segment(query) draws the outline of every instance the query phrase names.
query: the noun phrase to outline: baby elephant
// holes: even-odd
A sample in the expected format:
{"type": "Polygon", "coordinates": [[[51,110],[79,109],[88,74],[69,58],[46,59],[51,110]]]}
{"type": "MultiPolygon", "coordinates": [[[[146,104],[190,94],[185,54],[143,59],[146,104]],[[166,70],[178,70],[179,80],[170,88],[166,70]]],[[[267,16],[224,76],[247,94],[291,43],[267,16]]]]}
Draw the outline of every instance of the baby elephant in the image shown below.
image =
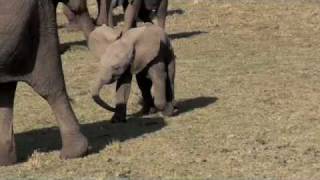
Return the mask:
{"type": "Polygon", "coordinates": [[[90,49],[100,60],[98,77],[92,91],[92,96],[95,102],[102,107],[115,113],[112,118],[112,122],[126,122],[126,110],[131,86],[132,74],[139,76],[143,76],[145,84],[149,88],[142,90],[144,97],[150,96],[152,102],[157,110],[161,111],[163,115],[169,116],[173,115],[175,109],[173,105],[174,97],[175,60],[175,56],[168,37],[162,28],[156,25],[148,24],[149,25],[131,29],[123,34],[117,32],[111,28],[104,25],[95,29],[89,36],[88,44],[90,49]],[[116,108],[111,107],[100,98],[99,93],[103,85],[115,82],[117,80],[116,91],[116,108]]]}

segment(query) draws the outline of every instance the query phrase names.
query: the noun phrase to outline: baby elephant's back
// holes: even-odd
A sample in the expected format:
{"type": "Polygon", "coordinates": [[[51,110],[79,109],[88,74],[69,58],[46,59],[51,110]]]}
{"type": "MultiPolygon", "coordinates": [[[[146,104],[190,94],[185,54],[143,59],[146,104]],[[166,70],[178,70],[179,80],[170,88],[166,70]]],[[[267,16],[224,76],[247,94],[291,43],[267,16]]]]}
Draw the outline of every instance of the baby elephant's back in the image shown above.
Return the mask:
{"type": "Polygon", "coordinates": [[[124,37],[132,40],[136,43],[135,44],[139,43],[140,44],[149,44],[155,45],[160,43],[161,42],[166,44],[169,43],[169,40],[167,35],[164,30],[160,27],[156,25],[147,23],[146,25],[136,28],[130,29],[126,34],[125,32],[124,37]]]}
{"type": "Polygon", "coordinates": [[[134,63],[132,69],[135,73],[140,71],[157,57],[161,54],[161,48],[162,46],[166,46],[170,47],[170,44],[169,39],[163,29],[158,26],[154,25],[148,25],[132,29],[128,31],[129,32],[125,35],[132,40],[134,44],[135,52],[134,63]]]}

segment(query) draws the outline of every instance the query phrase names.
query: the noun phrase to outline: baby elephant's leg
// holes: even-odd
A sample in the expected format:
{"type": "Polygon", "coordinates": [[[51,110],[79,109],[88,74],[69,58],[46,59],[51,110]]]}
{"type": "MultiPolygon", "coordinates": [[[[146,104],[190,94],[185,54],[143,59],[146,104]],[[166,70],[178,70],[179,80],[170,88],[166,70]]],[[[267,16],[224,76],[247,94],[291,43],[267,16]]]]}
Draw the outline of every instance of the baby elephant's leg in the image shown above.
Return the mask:
{"type": "Polygon", "coordinates": [[[173,108],[171,103],[167,103],[166,89],[167,77],[168,79],[166,70],[165,65],[164,63],[160,61],[152,65],[149,69],[149,75],[153,84],[152,91],[152,93],[154,97],[154,103],[157,109],[159,109],[164,115],[169,116],[173,115],[174,108],[173,108]]]}
{"type": "Polygon", "coordinates": [[[143,102],[143,106],[142,113],[145,114],[151,114],[156,112],[155,106],[154,105],[153,98],[151,94],[152,81],[146,77],[147,75],[147,71],[144,70],[136,75],[136,78],[138,86],[142,94],[143,102]]]}
{"type": "Polygon", "coordinates": [[[129,69],[118,79],[116,87],[116,108],[115,113],[112,118],[111,121],[113,123],[121,123],[126,122],[127,100],[128,101],[131,88],[131,85],[132,75],[129,69]]]}

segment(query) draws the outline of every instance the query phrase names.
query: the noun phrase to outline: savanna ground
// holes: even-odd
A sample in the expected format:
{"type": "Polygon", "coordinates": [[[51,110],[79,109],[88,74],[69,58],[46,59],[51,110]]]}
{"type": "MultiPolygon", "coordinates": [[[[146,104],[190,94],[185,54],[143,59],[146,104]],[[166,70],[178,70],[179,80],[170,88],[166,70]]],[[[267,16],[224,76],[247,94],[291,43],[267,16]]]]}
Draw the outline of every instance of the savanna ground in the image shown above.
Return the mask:
{"type": "MultiPolygon", "coordinates": [[[[24,84],[20,84],[17,93],[15,115],[15,131],[20,163],[14,166],[0,168],[0,177],[29,179],[48,178],[66,179],[70,178],[95,179],[113,177],[180,179],[288,179],[320,179],[320,51],[320,4],[304,1],[242,1],[203,1],[195,4],[189,1],[171,1],[167,27],[177,56],[176,96],[180,111],[178,116],[170,118],[163,118],[159,116],[131,117],[127,124],[113,124],[109,123],[112,114],[95,105],[89,96],[89,88],[96,71],[97,60],[88,52],[81,32],[69,32],[62,28],[59,30],[63,53],[62,58],[68,90],[73,102],[73,106],[84,131],[91,143],[91,154],[81,159],[63,161],[58,158],[60,145],[58,130],[51,111],[46,103],[24,84]]],[[[129,110],[132,115],[140,109],[138,102],[140,94],[134,83],[130,99],[129,110]]],[[[112,90],[105,88],[103,96],[111,102],[112,90]]],[[[59,13],[59,25],[66,23],[64,17],[59,13]]],[[[94,16],[94,6],[90,0],[90,10],[94,16]]]]}

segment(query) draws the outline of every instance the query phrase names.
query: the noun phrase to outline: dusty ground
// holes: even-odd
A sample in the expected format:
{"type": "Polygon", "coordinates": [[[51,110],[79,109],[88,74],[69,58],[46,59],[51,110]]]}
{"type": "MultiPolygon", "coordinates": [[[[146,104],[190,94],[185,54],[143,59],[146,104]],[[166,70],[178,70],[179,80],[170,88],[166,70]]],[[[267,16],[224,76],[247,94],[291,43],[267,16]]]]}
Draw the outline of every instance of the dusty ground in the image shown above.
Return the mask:
{"type": "MultiPolygon", "coordinates": [[[[168,20],[168,32],[172,40],[177,56],[176,94],[181,112],[179,116],[171,118],[162,118],[157,116],[130,118],[127,125],[115,125],[108,123],[112,114],[103,110],[94,104],[90,98],[88,88],[95,73],[97,60],[88,52],[81,33],[72,33],[60,28],[61,41],[65,51],[62,57],[69,94],[73,100],[73,106],[86,134],[91,142],[91,154],[81,159],[63,161],[58,158],[60,142],[55,120],[46,103],[24,84],[20,85],[17,94],[15,114],[15,128],[20,164],[13,166],[0,168],[0,177],[16,177],[34,179],[45,177],[64,179],[73,177],[96,178],[116,177],[178,179],[286,179],[295,180],[320,178],[320,59],[320,5],[311,2],[277,3],[277,1],[246,2],[222,1],[200,1],[196,5],[190,2],[171,2],[168,20]]],[[[138,102],[139,92],[135,85],[132,91],[129,107],[130,114],[136,112],[140,109],[138,102]]],[[[112,92],[106,88],[104,94],[111,102],[112,92]]],[[[64,18],[60,15],[58,24],[64,24],[64,18]]]]}

